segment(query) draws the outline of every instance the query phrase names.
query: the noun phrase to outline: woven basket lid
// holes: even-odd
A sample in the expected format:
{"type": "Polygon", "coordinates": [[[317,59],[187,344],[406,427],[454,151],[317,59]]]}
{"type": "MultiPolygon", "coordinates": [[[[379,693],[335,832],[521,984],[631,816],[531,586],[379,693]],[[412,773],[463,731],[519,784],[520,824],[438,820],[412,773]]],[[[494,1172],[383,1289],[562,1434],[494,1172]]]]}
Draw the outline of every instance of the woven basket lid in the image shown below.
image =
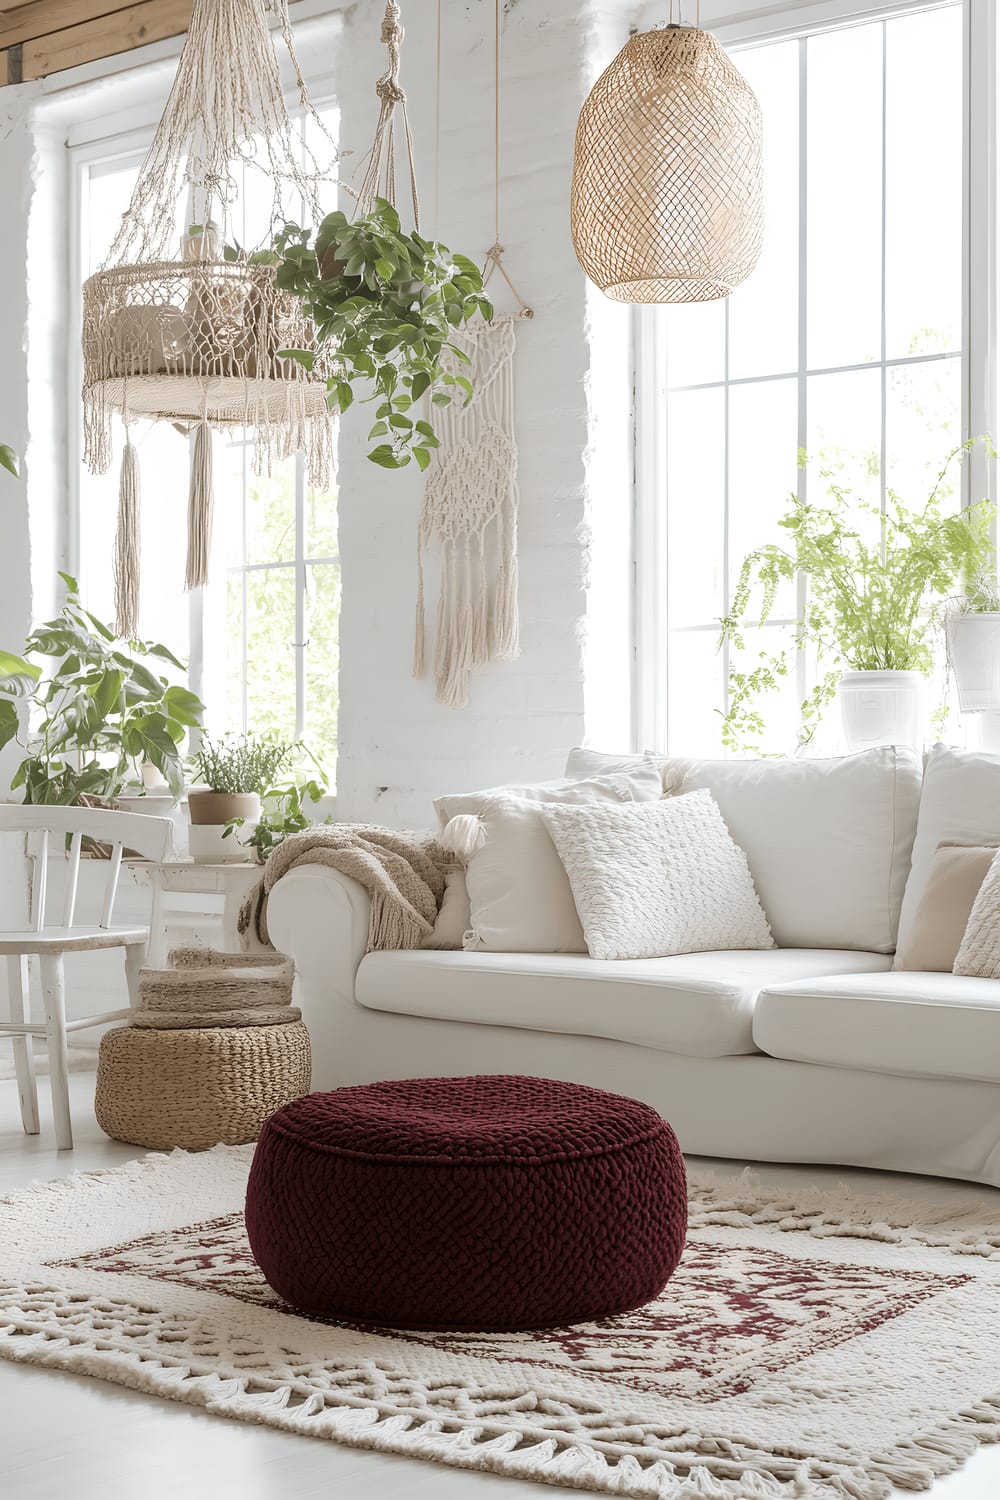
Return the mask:
{"type": "Polygon", "coordinates": [[[713,36],[698,28],[670,26],[632,37],[596,83],[582,109],[577,130],[571,201],[571,224],[576,255],[589,278],[612,299],[630,303],[698,302],[725,297],[751,273],[760,255],[763,229],[761,119],[757,97],[713,36]]]}

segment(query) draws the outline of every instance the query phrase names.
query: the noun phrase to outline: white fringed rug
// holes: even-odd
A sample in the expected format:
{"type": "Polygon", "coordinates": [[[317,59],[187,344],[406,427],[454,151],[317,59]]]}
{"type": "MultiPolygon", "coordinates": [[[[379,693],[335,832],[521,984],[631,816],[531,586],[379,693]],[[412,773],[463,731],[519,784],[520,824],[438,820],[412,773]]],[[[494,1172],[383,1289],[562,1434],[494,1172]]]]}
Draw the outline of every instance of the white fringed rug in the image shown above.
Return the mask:
{"type": "Polygon", "coordinates": [[[245,1421],[458,1466],[624,1496],[706,1500],[881,1500],[894,1485],[919,1490],[958,1466],[980,1443],[1000,1440],[1000,1196],[996,1212],[854,1198],[838,1190],[791,1196],[762,1188],[748,1175],[734,1183],[695,1179],[689,1247],[661,1300],[629,1316],[542,1333],[450,1336],[368,1330],[299,1318],[270,1293],[249,1254],[241,1212],[251,1148],[220,1148],[201,1154],[152,1155],[120,1168],[37,1185],[0,1203],[0,1356],[87,1374],[245,1421]]]}

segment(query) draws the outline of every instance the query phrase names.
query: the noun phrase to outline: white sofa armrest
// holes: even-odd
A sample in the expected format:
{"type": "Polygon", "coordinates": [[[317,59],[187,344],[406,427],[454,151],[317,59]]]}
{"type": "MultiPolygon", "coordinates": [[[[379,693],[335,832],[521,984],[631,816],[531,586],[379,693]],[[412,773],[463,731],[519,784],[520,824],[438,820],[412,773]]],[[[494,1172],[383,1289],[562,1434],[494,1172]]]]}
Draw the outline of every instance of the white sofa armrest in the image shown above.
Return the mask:
{"type": "Polygon", "coordinates": [[[313,1043],[314,1057],[330,1057],[341,1043],[344,1013],[355,1006],[355,976],[368,944],[370,897],[361,885],[326,866],[306,865],[290,871],[278,881],[269,895],[267,917],[269,933],[274,947],[293,958],[297,972],[298,1000],[313,1043]]]}

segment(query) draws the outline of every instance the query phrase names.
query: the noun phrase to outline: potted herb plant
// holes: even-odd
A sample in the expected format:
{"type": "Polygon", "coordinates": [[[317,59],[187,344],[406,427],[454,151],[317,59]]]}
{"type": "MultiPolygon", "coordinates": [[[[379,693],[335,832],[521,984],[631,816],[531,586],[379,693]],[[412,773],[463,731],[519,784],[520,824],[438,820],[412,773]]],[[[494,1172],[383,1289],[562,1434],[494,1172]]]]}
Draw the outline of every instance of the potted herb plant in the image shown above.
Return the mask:
{"type": "Polygon", "coordinates": [[[972,576],[964,592],[950,603],[945,620],[949,664],[955,675],[961,711],[967,713],[1000,709],[1000,584],[996,572],[995,554],[991,565],[972,576]]]}
{"type": "Polygon", "coordinates": [[[933,665],[932,637],[936,608],[962,577],[978,577],[992,558],[991,523],[995,507],[986,499],[964,510],[946,509],[949,470],[973,447],[972,439],[950,452],[927,500],[920,509],[910,509],[896,492],[889,489],[884,514],[849,490],[828,467],[819,471],[827,486],[824,503],[802,503],[795,495],[778,523],[788,534],[787,545],[770,544],[754,551],[743,562],[728,615],[721,621],[723,637],[735,650],[729,677],[729,705],[723,721],[723,740],[728,748],[757,751],[764,724],[758,700],[789,676],[799,650],[815,655],[818,684],[802,705],[801,742],[809,741],[830,701],[839,698],[846,740],[852,750],[892,742],[920,745],[924,736],[922,690],[933,665]],[[759,664],[746,671],[737,654],[745,649],[742,633],[755,591],[760,590],[760,624],[770,618],[780,584],[805,576],[808,592],[787,647],[774,653],[760,652],[759,664]]]}
{"type": "Polygon", "coordinates": [[[246,857],[239,845],[224,842],[226,826],[236,820],[255,825],[261,816],[261,796],[290,761],[295,747],[264,736],[245,734],[224,736],[217,740],[205,737],[191,758],[191,764],[200,784],[189,788],[190,851],[196,862],[237,862],[246,857]]]}
{"type": "Polygon", "coordinates": [[[60,614],[35,628],[25,643],[22,656],[0,651],[0,748],[16,740],[26,752],[11,780],[12,790],[22,789],[26,803],[71,805],[84,797],[112,801],[142,777],[144,767],[151,764],[167,784],[173,802],[183,790],[183,742],[190,729],[200,727],[204,708],[197,696],[160,671],[161,664],[183,671],[183,664],[163,645],[139,641],[120,642],[111,628],[82,607],[77,583],[69,574],[60,573],[67,594],[60,614]]]}
{"type": "MultiPolygon", "coordinates": [[[[456,361],[468,363],[467,355],[451,341],[451,332],[478,314],[492,319],[494,309],[484,293],[481,272],[472,260],[416,233],[403,234],[396,209],[386,199],[377,199],[374,210],[351,221],[340,211],[326,216],[315,233],[287,223],[274,244],[281,261],[276,272],[276,286],[301,299],[314,324],[319,345],[330,344],[329,404],[344,413],[360,391],[377,404],[369,439],[380,439],[368,457],[384,468],[401,468],[414,461],[425,470],[438,443],[430,423],[413,415],[414,405],[426,395],[435,406],[448,405],[455,394],[467,401],[473,393],[470,382],[453,368],[456,361]]],[[[313,371],[318,357],[313,351],[288,349],[278,352],[313,371]]]]}
{"type": "MultiPolygon", "coordinates": [[[[264,811],[245,839],[240,837],[246,822],[241,818],[234,819],[226,828],[225,837],[233,836],[242,848],[251,849],[258,863],[265,863],[269,854],[291,834],[303,831],[314,825],[317,820],[309,812],[309,804],[314,808],[328,795],[328,787],[325,781],[314,776],[294,778],[282,785],[269,788],[264,796],[264,811]]],[[[321,820],[324,825],[334,821],[332,815],[321,820]]]]}

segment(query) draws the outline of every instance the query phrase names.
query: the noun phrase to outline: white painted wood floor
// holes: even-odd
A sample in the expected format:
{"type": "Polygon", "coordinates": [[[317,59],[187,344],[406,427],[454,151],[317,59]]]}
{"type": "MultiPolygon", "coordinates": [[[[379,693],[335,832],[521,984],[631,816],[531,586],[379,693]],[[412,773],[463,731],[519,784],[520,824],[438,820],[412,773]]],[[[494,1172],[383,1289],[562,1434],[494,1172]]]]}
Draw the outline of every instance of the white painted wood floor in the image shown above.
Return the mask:
{"type": "MultiPolygon", "coordinates": [[[[0,1497],[4,1500],[289,1500],[359,1496],[405,1500],[540,1500],[570,1492],[393,1456],[360,1451],[238,1423],[93,1379],[0,1361],[0,1497]]],[[[71,1074],[76,1150],[59,1155],[54,1148],[46,1078],[40,1079],[41,1137],[27,1138],[21,1134],[15,1084],[0,1080],[0,1196],[34,1179],[62,1177],[74,1171],[112,1166],[142,1152],[108,1140],[97,1127],[92,1110],[93,1074],[71,1074]]],[[[760,1168],[764,1180],[803,1184],[830,1177],[850,1177],[857,1190],[877,1192],[888,1184],[895,1193],[937,1197],[995,1196],[995,1191],[935,1180],[816,1168],[774,1168],[760,1168]]],[[[962,1471],[935,1485],[930,1500],[996,1500],[1000,1493],[1000,1446],[980,1450],[962,1471]]],[[[718,1163],[719,1170],[736,1172],[738,1164],[718,1163]]]]}

